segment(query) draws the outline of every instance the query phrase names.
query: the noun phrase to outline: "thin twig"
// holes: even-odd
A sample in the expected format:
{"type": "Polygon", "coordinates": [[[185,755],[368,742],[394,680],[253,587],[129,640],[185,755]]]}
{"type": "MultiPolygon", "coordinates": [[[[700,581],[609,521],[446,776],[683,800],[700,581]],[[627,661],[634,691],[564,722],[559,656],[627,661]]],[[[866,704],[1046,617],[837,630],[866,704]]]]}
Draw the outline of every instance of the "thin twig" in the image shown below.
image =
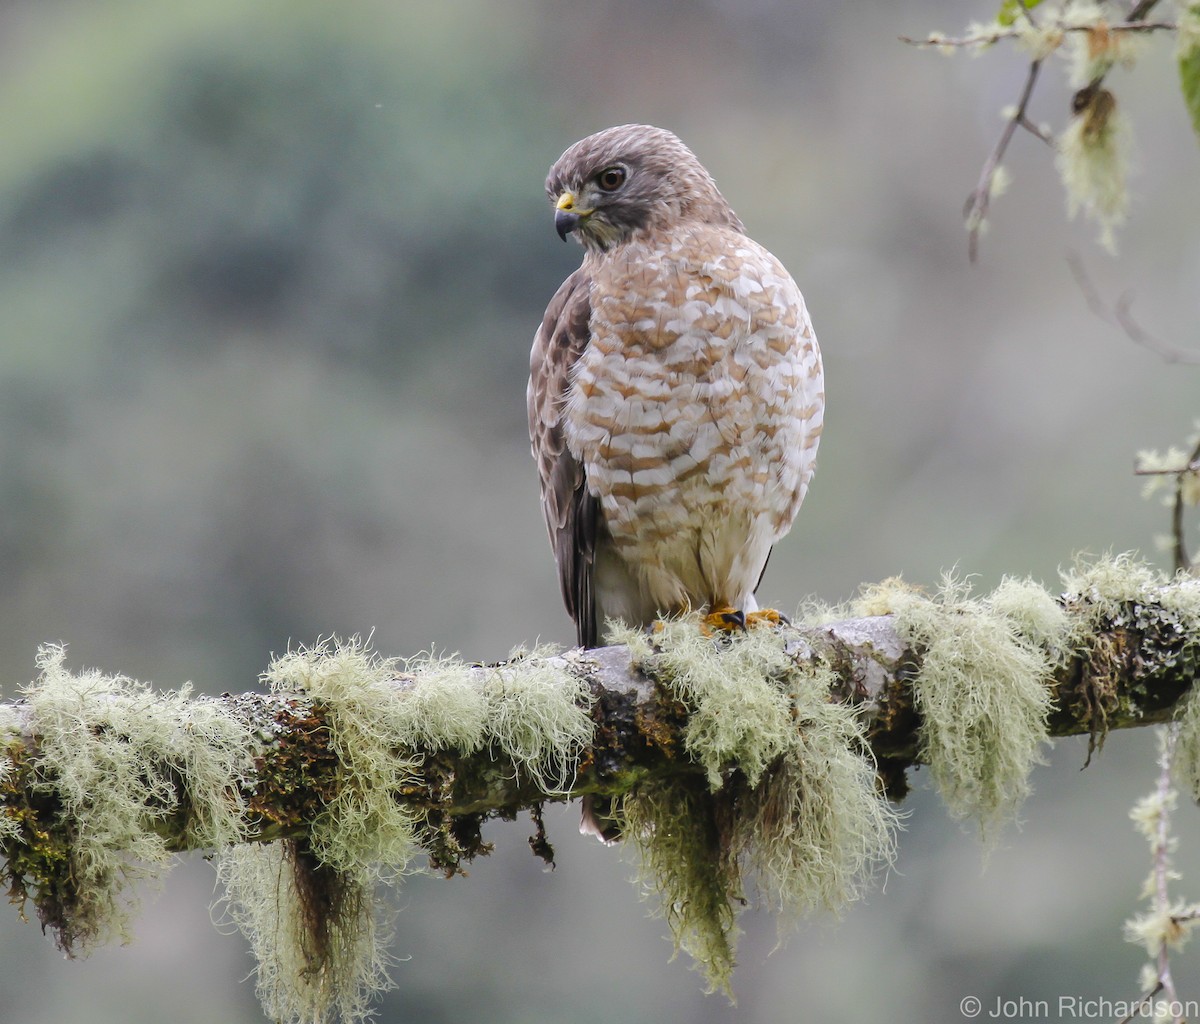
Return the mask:
{"type": "Polygon", "coordinates": [[[1068,251],[1065,258],[1069,268],[1090,310],[1098,317],[1111,324],[1117,324],[1104,305],[1087,272],[1082,260],[1076,252],[1068,251]]]}
{"type": "MultiPolygon", "coordinates": [[[[1026,111],[1043,62],[1039,59],[1031,62],[1017,108],[1007,121],[999,139],[984,165],[977,186],[968,197],[964,210],[969,232],[969,259],[972,264],[977,261],[979,236],[989,208],[996,171],[1007,149],[1018,126],[1029,127],[1026,111]]],[[[1034,130],[1035,135],[1049,142],[1039,130],[1034,130]]]]}
{"type": "Polygon", "coordinates": [[[1019,34],[1017,30],[1012,28],[1000,28],[982,35],[962,37],[945,37],[936,33],[924,38],[916,38],[902,35],[898,37],[900,41],[919,48],[942,47],[967,47],[977,45],[990,45],[1007,38],[1014,38],[1019,34]]]}
{"type": "Polygon", "coordinates": [[[1194,460],[1178,468],[1152,468],[1141,465],[1136,465],[1133,472],[1135,476],[1176,476],[1181,474],[1200,470],[1200,460],[1194,460]]]}
{"type": "MultiPolygon", "coordinates": [[[[898,37],[901,42],[920,48],[948,47],[963,48],[975,46],[989,46],[1006,39],[1018,38],[1021,34],[1020,30],[1014,27],[994,29],[974,36],[952,37],[932,34],[924,38],[903,36],[898,37]]],[[[1146,21],[1139,18],[1108,26],[1108,31],[1114,33],[1133,33],[1169,30],[1174,32],[1178,27],[1177,23],[1168,21],[1146,21]]],[[[1057,23],[1053,26],[1064,33],[1091,31],[1094,26],[1057,23]]]]}
{"type": "Polygon", "coordinates": [[[1096,316],[1122,331],[1135,343],[1153,352],[1167,363],[1200,364],[1200,352],[1181,348],[1160,340],[1143,329],[1132,317],[1131,311],[1133,292],[1129,289],[1121,295],[1111,310],[1107,307],[1093,284],[1079,255],[1074,252],[1068,252],[1065,259],[1089,308],[1096,316]]]}
{"type": "MultiPolygon", "coordinates": [[[[1162,753],[1160,757],[1160,770],[1156,792],[1161,802],[1154,849],[1154,866],[1155,898],[1159,908],[1165,912],[1169,906],[1169,883],[1172,874],[1169,863],[1171,842],[1170,833],[1170,815],[1168,809],[1171,790],[1172,761],[1179,732],[1179,722],[1173,722],[1166,726],[1162,753]]],[[[1169,1001],[1173,1004],[1179,1002],[1171,974],[1168,942],[1164,939],[1160,945],[1157,958],[1158,980],[1169,1001]]]]}
{"type": "Polygon", "coordinates": [[[1128,1024],[1138,1018],[1144,1018],[1143,1009],[1148,1006],[1153,998],[1163,990],[1163,985],[1161,981],[1157,981],[1154,987],[1141,997],[1134,1006],[1129,1014],[1121,1019],[1117,1024],[1128,1024]]]}
{"type": "Polygon", "coordinates": [[[1133,341],[1147,348],[1169,363],[1200,364],[1200,352],[1179,347],[1156,338],[1145,330],[1132,318],[1131,311],[1133,296],[1132,291],[1126,291],[1118,299],[1114,307],[1114,320],[1133,341]]]}
{"type": "Polygon", "coordinates": [[[1126,18],[1126,22],[1134,22],[1142,19],[1158,4],[1159,0],[1139,0],[1133,6],[1126,18]]]}
{"type": "Polygon", "coordinates": [[[1196,568],[1187,552],[1184,529],[1184,478],[1186,473],[1194,471],[1200,466],[1200,441],[1195,447],[1184,469],[1177,474],[1172,517],[1172,528],[1174,544],[1173,552],[1176,572],[1191,572],[1196,568]]]}

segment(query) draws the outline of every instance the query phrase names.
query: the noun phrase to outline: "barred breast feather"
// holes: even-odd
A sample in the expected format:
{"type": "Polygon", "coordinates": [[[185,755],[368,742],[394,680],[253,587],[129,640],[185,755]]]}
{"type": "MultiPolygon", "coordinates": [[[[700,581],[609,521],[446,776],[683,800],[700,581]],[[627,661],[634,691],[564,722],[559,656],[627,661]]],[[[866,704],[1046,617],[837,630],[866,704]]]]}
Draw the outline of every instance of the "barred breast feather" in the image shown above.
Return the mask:
{"type": "Polygon", "coordinates": [[[823,418],[824,393],[820,355],[800,290],[776,258],[743,234],[723,226],[693,224],[662,238],[632,242],[594,266],[590,289],[589,342],[571,368],[561,426],[565,443],[582,467],[588,493],[598,501],[607,536],[596,567],[597,602],[603,613],[644,622],[661,613],[706,605],[754,609],[753,594],[772,545],[786,533],[798,511],[813,472],[823,418]]]}

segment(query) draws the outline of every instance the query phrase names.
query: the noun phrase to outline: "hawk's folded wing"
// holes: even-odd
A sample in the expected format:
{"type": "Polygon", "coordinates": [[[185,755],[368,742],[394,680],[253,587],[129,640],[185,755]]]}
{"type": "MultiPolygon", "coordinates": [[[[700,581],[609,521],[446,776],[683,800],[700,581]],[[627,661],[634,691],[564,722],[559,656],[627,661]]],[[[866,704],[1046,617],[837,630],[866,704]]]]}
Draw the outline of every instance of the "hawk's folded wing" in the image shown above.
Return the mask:
{"type": "Polygon", "coordinates": [[[589,342],[590,282],[582,268],[568,277],[550,302],[532,347],[527,398],[530,439],[540,478],[543,509],[558,569],[560,584],[566,608],[576,623],[578,644],[593,648],[598,642],[593,571],[597,533],[600,527],[599,500],[588,492],[584,467],[567,448],[562,423],[571,370],[589,342]]]}

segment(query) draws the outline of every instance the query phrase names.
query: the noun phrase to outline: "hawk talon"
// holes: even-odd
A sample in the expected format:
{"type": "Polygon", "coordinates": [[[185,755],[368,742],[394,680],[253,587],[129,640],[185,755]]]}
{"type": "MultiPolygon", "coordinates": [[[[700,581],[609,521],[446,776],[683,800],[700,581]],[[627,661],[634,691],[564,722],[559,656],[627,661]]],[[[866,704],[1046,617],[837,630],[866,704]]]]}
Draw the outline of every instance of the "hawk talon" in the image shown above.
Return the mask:
{"type": "Polygon", "coordinates": [[[730,635],[764,626],[778,629],[791,623],[788,617],[774,609],[766,608],[747,613],[731,607],[720,607],[709,612],[701,621],[701,630],[706,635],[717,633],[730,635]]]}
{"type": "Polygon", "coordinates": [[[712,610],[701,619],[701,631],[706,635],[710,636],[715,633],[732,634],[738,632],[747,632],[747,618],[744,612],[729,606],[723,606],[712,610]]]}
{"type": "Polygon", "coordinates": [[[740,610],[731,609],[729,610],[723,610],[718,613],[730,631],[740,631],[745,632],[747,629],[747,619],[745,613],[740,610]]]}

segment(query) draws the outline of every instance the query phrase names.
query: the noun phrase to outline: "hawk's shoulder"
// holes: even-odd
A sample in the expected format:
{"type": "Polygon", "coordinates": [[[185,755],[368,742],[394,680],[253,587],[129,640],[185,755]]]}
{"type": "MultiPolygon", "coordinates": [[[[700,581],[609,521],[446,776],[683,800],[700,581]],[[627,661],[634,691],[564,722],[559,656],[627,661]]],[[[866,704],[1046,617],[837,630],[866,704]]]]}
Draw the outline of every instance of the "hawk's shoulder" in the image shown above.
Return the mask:
{"type": "Polygon", "coordinates": [[[592,572],[600,517],[598,500],[587,492],[585,469],[568,449],[562,423],[567,392],[571,379],[571,370],[590,341],[591,279],[582,266],[565,280],[549,304],[532,346],[527,401],[530,440],[541,483],[543,509],[558,568],[561,590],[568,611],[576,623],[579,644],[594,647],[598,640],[592,572]]]}

